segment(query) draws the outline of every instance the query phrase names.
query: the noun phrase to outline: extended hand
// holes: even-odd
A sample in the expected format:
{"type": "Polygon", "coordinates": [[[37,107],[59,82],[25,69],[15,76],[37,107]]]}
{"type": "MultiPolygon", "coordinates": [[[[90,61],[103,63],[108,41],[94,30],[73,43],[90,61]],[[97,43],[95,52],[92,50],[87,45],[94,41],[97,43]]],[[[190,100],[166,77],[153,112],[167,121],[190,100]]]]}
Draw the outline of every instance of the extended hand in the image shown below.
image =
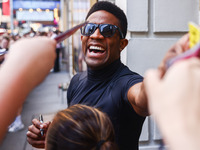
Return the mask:
{"type": "Polygon", "coordinates": [[[45,148],[45,143],[46,133],[48,129],[49,125],[50,127],[51,122],[41,123],[38,121],[40,120],[34,119],[32,121],[33,124],[29,126],[27,134],[27,140],[29,144],[36,148],[45,148]],[[40,129],[44,129],[44,135],[42,136],[41,137],[40,129]]]}
{"type": "Polygon", "coordinates": [[[198,150],[200,146],[199,140],[200,138],[200,118],[199,120],[200,112],[200,60],[197,58],[192,58],[187,60],[183,60],[174,64],[174,65],[169,68],[165,75],[161,80],[158,70],[150,70],[146,73],[145,84],[146,91],[149,99],[149,107],[150,111],[154,117],[158,124],[159,128],[160,128],[164,138],[171,148],[175,150],[186,150],[190,149],[194,150],[198,150]]]}

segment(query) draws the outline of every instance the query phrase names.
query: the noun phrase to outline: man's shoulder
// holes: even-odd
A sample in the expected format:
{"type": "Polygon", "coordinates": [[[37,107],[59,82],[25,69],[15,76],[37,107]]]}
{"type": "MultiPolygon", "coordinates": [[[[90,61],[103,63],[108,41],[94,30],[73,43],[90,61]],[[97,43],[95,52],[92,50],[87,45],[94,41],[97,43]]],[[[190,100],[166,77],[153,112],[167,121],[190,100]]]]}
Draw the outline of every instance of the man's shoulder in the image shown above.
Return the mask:
{"type": "Polygon", "coordinates": [[[112,83],[113,86],[118,87],[120,86],[121,87],[129,88],[134,85],[138,83],[143,81],[143,77],[139,74],[135,72],[130,70],[127,66],[124,65],[120,67],[116,73],[116,75],[112,83]]]}
{"type": "Polygon", "coordinates": [[[125,77],[126,79],[126,77],[137,78],[143,78],[140,74],[129,69],[129,67],[123,64],[122,63],[121,69],[117,72],[119,72],[119,76],[121,77],[125,77]]]}

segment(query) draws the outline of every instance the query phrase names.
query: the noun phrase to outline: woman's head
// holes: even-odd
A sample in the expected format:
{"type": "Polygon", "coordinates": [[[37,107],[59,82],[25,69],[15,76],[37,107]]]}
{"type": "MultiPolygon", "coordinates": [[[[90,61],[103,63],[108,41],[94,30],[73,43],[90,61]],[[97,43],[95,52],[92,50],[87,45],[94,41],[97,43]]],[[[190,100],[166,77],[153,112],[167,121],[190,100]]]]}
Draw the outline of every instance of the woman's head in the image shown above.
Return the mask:
{"type": "Polygon", "coordinates": [[[49,150],[95,150],[99,149],[100,150],[112,150],[117,149],[115,144],[113,143],[115,142],[114,137],[114,130],[111,122],[107,115],[95,108],[83,105],[77,104],[57,113],[49,129],[47,134],[46,149],[49,150]]]}

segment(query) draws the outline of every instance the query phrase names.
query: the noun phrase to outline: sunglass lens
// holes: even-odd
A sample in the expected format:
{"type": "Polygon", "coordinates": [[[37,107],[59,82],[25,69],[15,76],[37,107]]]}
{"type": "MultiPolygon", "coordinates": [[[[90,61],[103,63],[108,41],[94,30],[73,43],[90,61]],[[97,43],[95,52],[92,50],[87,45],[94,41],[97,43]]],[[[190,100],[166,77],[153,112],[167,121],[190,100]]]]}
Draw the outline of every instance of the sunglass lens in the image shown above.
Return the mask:
{"type": "Polygon", "coordinates": [[[114,26],[107,24],[102,24],[100,28],[100,30],[101,34],[105,37],[109,37],[113,36],[114,32],[115,34],[115,30],[114,26]]]}
{"type": "Polygon", "coordinates": [[[96,27],[94,27],[96,26],[92,24],[88,24],[81,29],[83,35],[89,36],[90,35],[94,33],[92,32],[94,32],[96,27]]]}

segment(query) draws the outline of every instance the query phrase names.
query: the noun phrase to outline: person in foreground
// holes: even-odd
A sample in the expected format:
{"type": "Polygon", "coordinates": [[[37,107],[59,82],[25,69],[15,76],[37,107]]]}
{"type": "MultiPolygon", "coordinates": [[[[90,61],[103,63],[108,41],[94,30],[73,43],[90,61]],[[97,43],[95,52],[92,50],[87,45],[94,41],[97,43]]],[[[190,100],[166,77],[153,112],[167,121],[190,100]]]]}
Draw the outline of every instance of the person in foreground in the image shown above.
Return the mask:
{"type": "Polygon", "coordinates": [[[200,62],[199,58],[192,58],[187,60],[181,61],[176,63],[168,70],[163,78],[160,77],[160,70],[150,70],[146,73],[145,78],[145,84],[146,90],[149,100],[149,107],[152,114],[160,129],[164,139],[164,142],[168,145],[171,150],[199,150],[200,146],[200,62]],[[151,88],[153,84],[154,88],[151,88]]]}
{"type": "MultiPolygon", "coordinates": [[[[115,140],[121,150],[138,150],[138,144],[142,126],[146,116],[149,115],[146,95],[145,94],[143,82],[143,77],[136,73],[131,71],[128,67],[123,64],[120,59],[120,55],[123,49],[127,46],[128,42],[126,38],[127,28],[127,18],[123,11],[119,7],[109,2],[101,1],[94,4],[87,14],[86,19],[88,22],[81,30],[82,51],[84,56],[84,59],[87,65],[87,71],[85,72],[76,74],[71,80],[67,95],[68,105],[71,106],[77,104],[86,104],[86,105],[98,108],[109,116],[114,127],[115,133],[115,140]]],[[[33,125],[30,125],[27,134],[27,141],[33,146],[39,148],[45,148],[45,143],[44,141],[45,137],[40,135],[40,128],[47,130],[50,122],[42,124],[36,119],[32,120],[33,125]]],[[[160,69],[164,68],[161,64],[160,69]]],[[[174,54],[175,50],[171,53],[174,54]]]]}
{"type": "Polygon", "coordinates": [[[54,118],[52,123],[48,130],[47,134],[46,143],[46,150],[63,150],[65,149],[72,150],[116,150],[118,149],[116,143],[115,145],[115,141],[114,130],[112,124],[108,116],[104,113],[95,108],[84,105],[76,104],[64,110],[58,112],[54,118]]]}
{"type": "Polygon", "coordinates": [[[55,53],[56,41],[52,40],[48,38],[34,38],[32,39],[26,39],[20,40],[13,44],[10,48],[9,52],[6,57],[6,59],[0,68],[0,84],[1,82],[0,91],[0,121],[1,119],[0,128],[0,142],[8,128],[8,126],[13,120],[16,117],[18,109],[21,107],[24,101],[31,90],[41,82],[48,74],[54,63],[55,53]]]}

